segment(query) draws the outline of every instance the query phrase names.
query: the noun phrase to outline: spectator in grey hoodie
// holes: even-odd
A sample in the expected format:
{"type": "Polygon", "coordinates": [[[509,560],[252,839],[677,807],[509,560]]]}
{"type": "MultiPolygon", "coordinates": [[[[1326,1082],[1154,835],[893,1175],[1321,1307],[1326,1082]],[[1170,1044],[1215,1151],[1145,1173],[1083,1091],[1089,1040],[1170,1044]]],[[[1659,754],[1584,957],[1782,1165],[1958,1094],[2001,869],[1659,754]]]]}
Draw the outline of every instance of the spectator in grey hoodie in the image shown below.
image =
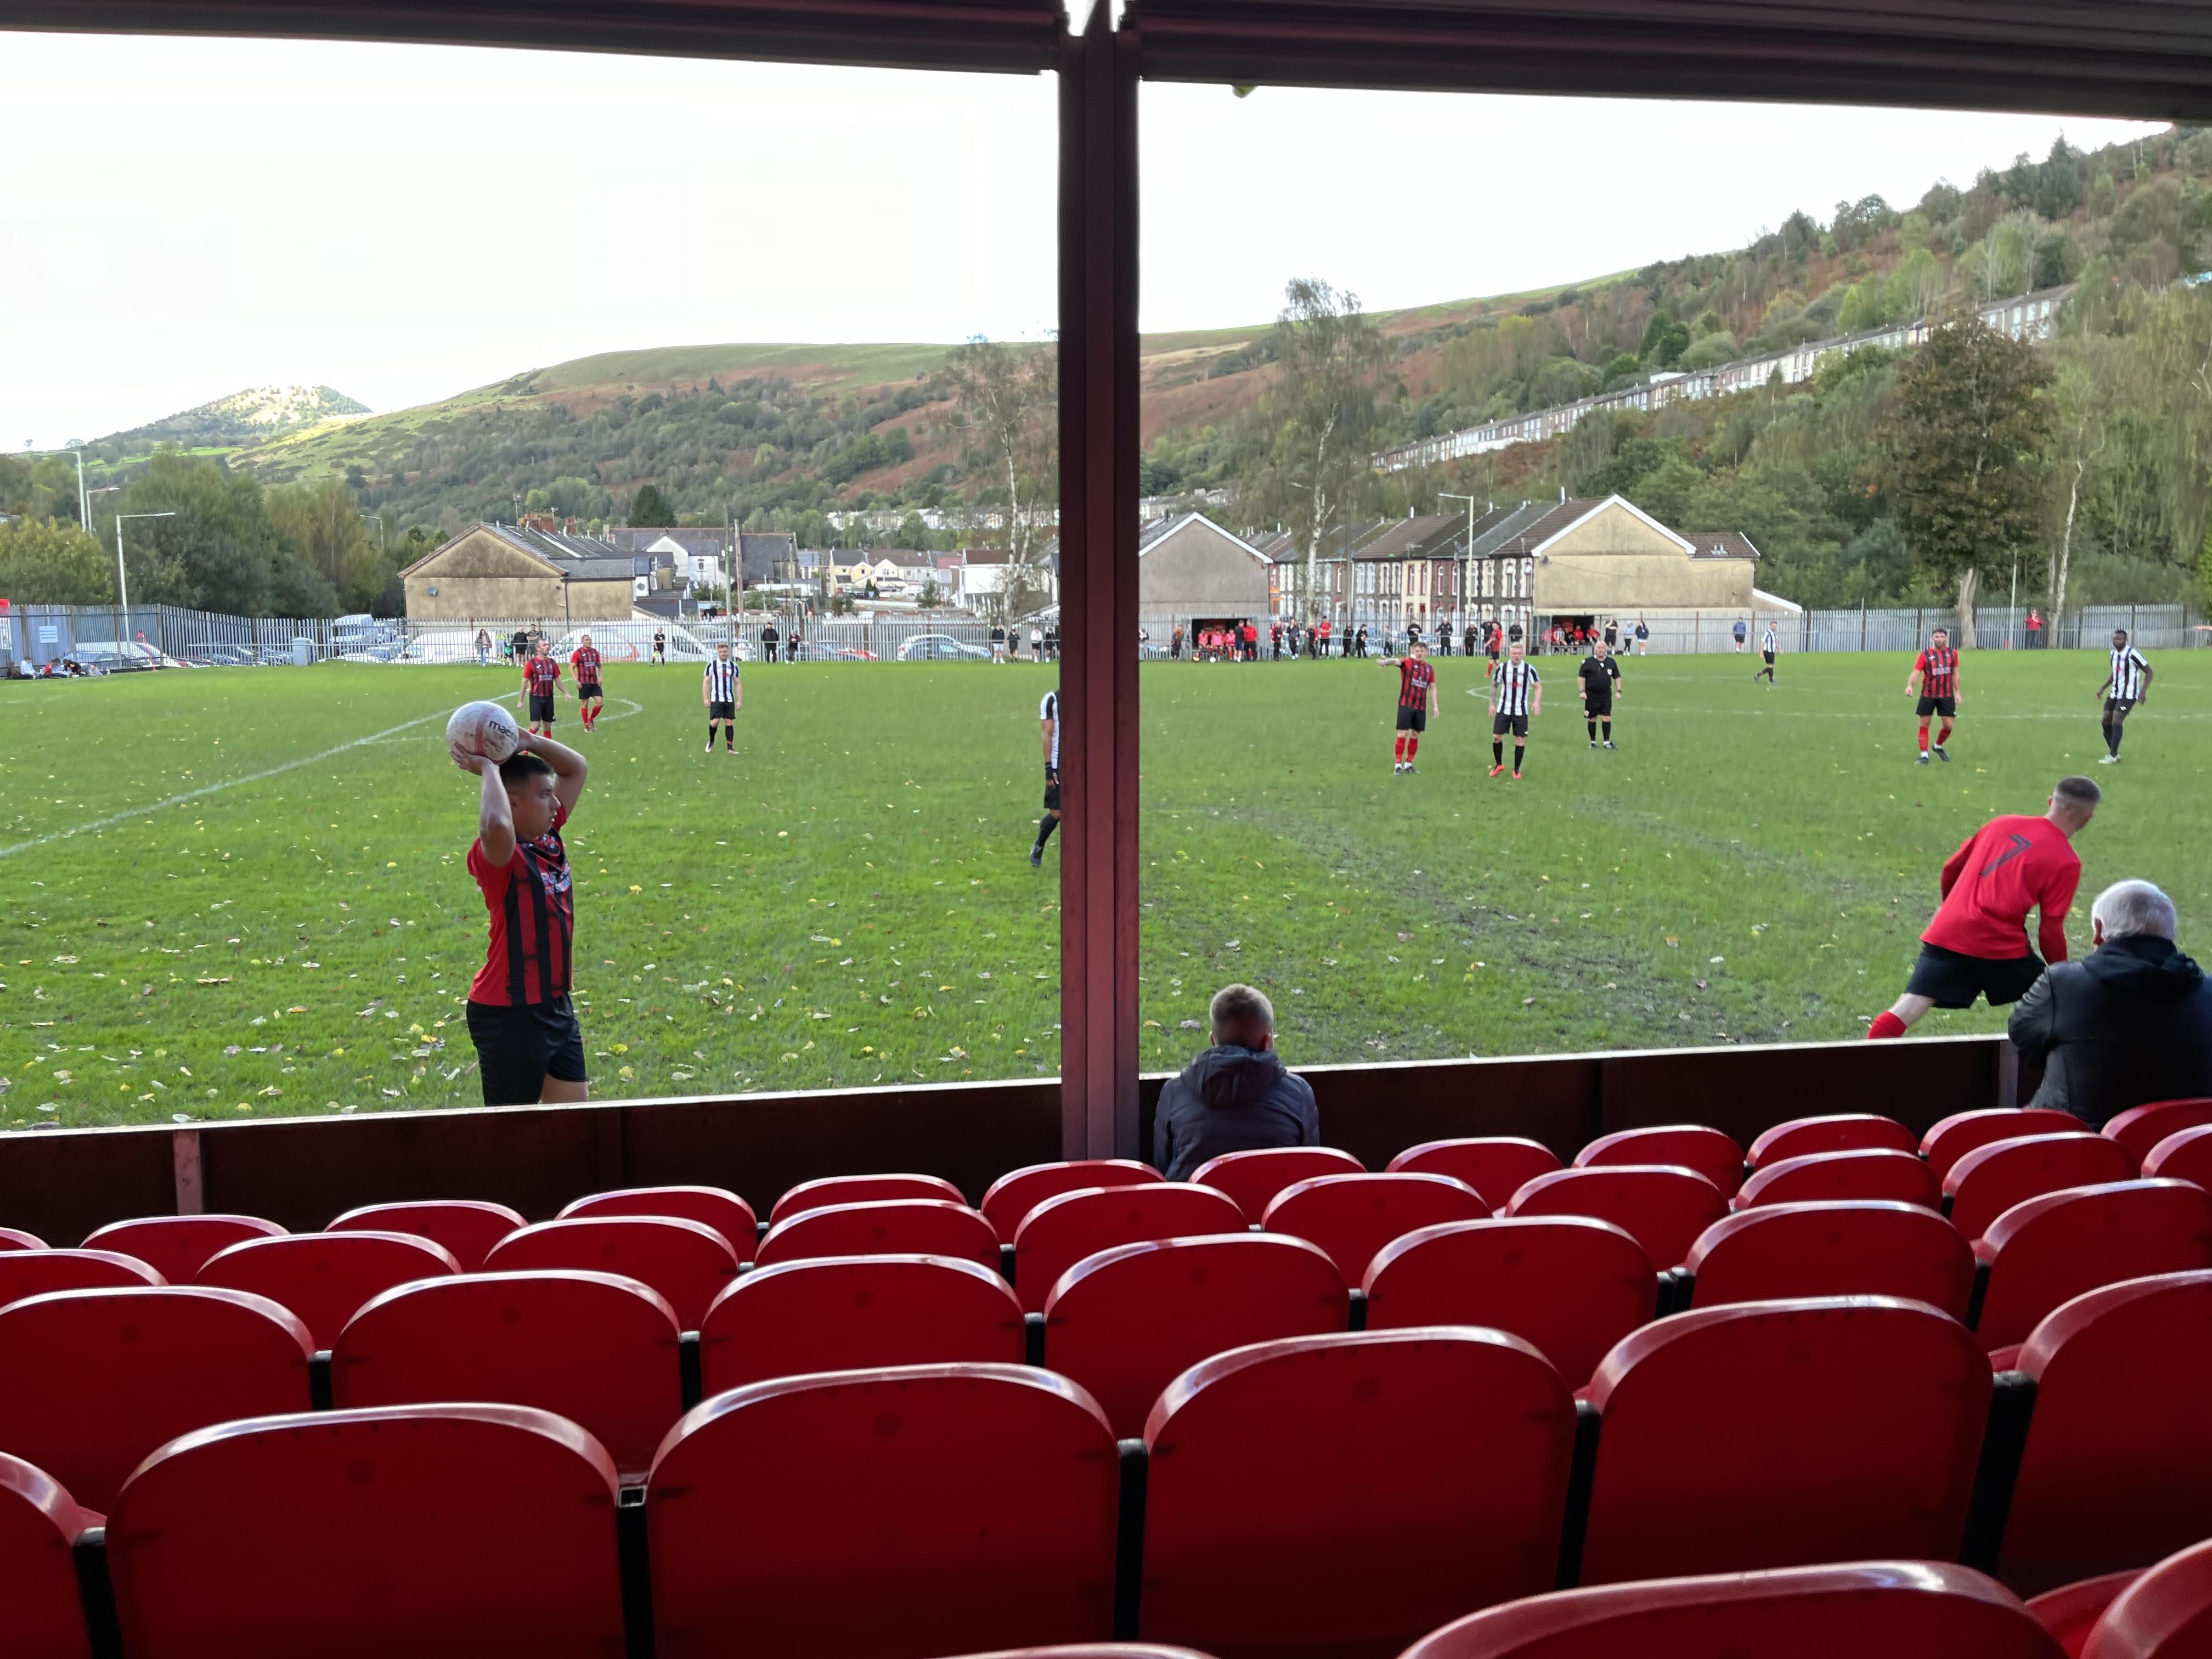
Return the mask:
{"type": "Polygon", "coordinates": [[[1186,1181],[1200,1164],[1224,1153],[1267,1148],[1318,1146],[1318,1115],[1312,1089],[1285,1068],[1274,1051],[1274,1015],[1269,999],[1253,987],[1233,983],[1216,994],[1209,1008],[1212,1045],[1164,1086],[1156,1113],[1154,1164],[1172,1181],[1186,1181]]]}

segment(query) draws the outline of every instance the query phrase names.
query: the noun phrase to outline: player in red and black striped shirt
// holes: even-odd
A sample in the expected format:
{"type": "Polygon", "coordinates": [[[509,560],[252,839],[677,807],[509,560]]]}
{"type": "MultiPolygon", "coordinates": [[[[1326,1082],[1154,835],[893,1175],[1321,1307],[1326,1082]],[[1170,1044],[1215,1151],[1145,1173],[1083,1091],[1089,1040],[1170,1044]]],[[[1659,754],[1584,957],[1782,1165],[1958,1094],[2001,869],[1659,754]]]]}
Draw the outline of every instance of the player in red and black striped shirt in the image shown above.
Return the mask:
{"type": "Polygon", "coordinates": [[[1959,653],[1950,644],[1947,629],[1933,629],[1930,645],[1919,654],[1907,679],[1906,692],[1917,696],[1919,755],[1917,764],[1929,764],[1931,750],[1929,724],[1930,714],[1941,715],[1942,724],[1932,749],[1934,757],[1947,763],[1950,759],[1944,747],[1954,730],[1959,697],[1959,653]]]}
{"type": "Polygon", "coordinates": [[[517,712],[527,712],[529,732],[550,738],[555,719],[556,701],[562,678],[559,663],[551,656],[550,644],[541,639],[534,653],[525,660],[517,712]]]}
{"type": "Polygon", "coordinates": [[[602,656],[592,645],[591,633],[583,632],[578,648],[568,659],[575,678],[575,692],[581,722],[586,732],[592,730],[605,699],[601,678],[602,656]]]}
{"type": "Polygon", "coordinates": [[[584,787],[588,767],[582,756],[547,737],[532,734],[514,756],[496,767],[482,757],[454,750],[456,765],[481,776],[479,835],[465,861],[483,896],[490,921],[487,962],[471,985],[465,1010],[486,1105],[580,1102],[585,1098],[586,1073],[580,1026],[571,1001],[574,924],[573,883],[561,831],[584,787]]]}
{"type": "Polygon", "coordinates": [[[1426,646],[1415,640],[1404,659],[1382,659],[1386,665],[1396,666],[1401,677],[1397,711],[1395,774],[1408,774],[1417,770],[1413,763],[1428,717],[1437,711],[1435,671],[1426,659],[1426,646]]]}

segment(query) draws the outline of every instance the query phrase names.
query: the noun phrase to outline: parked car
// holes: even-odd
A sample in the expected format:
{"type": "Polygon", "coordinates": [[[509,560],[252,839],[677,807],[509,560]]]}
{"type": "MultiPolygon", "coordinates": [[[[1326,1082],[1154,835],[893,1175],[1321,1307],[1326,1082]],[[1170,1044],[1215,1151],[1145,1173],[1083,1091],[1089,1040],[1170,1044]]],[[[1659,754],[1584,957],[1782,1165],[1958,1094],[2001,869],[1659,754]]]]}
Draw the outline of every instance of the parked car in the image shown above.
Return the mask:
{"type": "Polygon", "coordinates": [[[899,646],[897,654],[898,660],[988,660],[990,653],[988,647],[969,644],[951,635],[941,634],[926,634],[911,636],[899,646]]]}
{"type": "Polygon", "coordinates": [[[72,657],[86,668],[105,672],[149,671],[185,665],[143,641],[77,641],[63,656],[72,657]]]}
{"type": "Polygon", "coordinates": [[[265,665],[267,659],[255,647],[240,644],[207,643],[187,647],[182,655],[188,665],[204,666],[265,665]]]}
{"type": "Polygon", "coordinates": [[[861,648],[821,641],[805,641],[801,645],[800,659],[811,661],[875,661],[879,659],[876,653],[861,648]]]}

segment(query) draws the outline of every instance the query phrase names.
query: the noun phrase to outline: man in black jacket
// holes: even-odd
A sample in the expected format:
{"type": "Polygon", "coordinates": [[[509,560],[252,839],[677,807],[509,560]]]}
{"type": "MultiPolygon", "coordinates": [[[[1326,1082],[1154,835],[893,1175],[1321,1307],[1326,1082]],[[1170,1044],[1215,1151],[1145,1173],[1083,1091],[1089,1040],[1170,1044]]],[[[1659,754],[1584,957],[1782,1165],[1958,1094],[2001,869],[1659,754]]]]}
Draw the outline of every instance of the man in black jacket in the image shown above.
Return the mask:
{"type": "Polygon", "coordinates": [[[2024,995],[2009,1017],[2008,1035],[2026,1061],[2045,1065],[2044,1079],[2032,1104],[2070,1111],[2094,1131],[2123,1110],[2154,1101],[2212,1095],[2212,988],[2197,963],[2176,949],[2177,914],[2171,898],[2148,882],[2118,882],[2099,895],[2091,910],[2094,952],[2080,961],[2053,963],[2024,995]]]}
{"type": "Polygon", "coordinates": [[[1155,1121],[1155,1164],[1172,1181],[1187,1181],[1200,1164],[1231,1152],[1319,1145],[1318,1116],[1312,1089],[1302,1079],[1287,1071],[1273,1050],[1274,1023],[1273,1006],[1265,994],[1248,985],[1232,984],[1218,992],[1209,1006],[1212,1045],[1163,1087],[1155,1121]]]}

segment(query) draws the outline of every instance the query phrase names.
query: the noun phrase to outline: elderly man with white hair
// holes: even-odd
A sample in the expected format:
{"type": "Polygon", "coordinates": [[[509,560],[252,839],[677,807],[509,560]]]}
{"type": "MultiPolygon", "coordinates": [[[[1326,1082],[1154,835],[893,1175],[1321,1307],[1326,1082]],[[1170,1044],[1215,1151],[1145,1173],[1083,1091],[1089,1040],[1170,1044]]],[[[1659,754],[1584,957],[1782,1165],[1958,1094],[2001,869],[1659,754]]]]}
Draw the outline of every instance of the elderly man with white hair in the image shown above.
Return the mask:
{"type": "Polygon", "coordinates": [[[2197,963],[2176,948],[2177,912],[2170,897],[2149,882],[2127,879],[2104,890],[2092,906],[2093,953],[2077,962],[2054,963],[2022,998],[2010,1016],[2008,1032],[2025,1060],[2045,1067],[2033,1105],[2070,1111],[2094,1130],[2123,1110],[2153,1101],[2212,1095],[2212,988],[2197,963]]]}

